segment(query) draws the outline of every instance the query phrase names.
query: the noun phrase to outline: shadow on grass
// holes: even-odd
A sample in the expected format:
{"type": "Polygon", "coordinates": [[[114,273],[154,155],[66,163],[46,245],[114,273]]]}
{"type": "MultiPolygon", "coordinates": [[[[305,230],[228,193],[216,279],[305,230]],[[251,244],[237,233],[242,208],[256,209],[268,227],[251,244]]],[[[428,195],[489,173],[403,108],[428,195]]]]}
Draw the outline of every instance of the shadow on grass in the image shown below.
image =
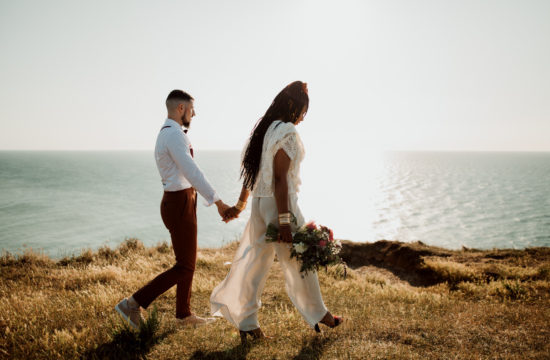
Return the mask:
{"type": "Polygon", "coordinates": [[[193,360],[205,359],[212,360],[244,360],[250,350],[251,346],[249,343],[244,345],[240,344],[230,349],[206,353],[200,350],[198,350],[188,359],[193,360]]]}
{"type": "MultiPolygon", "coordinates": [[[[208,353],[200,350],[196,351],[188,360],[245,360],[252,346],[257,343],[253,342],[244,345],[240,344],[230,349],[212,352],[208,353]]],[[[296,360],[315,360],[320,359],[325,347],[335,339],[328,337],[315,336],[308,340],[304,340],[302,347],[297,355],[291,359],[296,360]]]]}
{"type": "Polygon", "coordinates": [[[103,344],[94,349],[88,351],[88,352],[82,356],[86,359],[145,359],[147,354],[153,346],[169,335],[172,331],[168,331],[161,333],[157,333],[160,325],[156,308],[155,307],[145,322],[141,323],[139,331],[133,331],[127,323],[122,327],[113,328],[112,340],[108,343],[103,344]]]}
{"type": "Polygon", "coordinates": [[[304,342],[300,351],[292,360],[309,360],[320,359],[325,347],[329,344],[334,341],[334,338],[321,336],[315,336],[308,340],[304,342]]]}

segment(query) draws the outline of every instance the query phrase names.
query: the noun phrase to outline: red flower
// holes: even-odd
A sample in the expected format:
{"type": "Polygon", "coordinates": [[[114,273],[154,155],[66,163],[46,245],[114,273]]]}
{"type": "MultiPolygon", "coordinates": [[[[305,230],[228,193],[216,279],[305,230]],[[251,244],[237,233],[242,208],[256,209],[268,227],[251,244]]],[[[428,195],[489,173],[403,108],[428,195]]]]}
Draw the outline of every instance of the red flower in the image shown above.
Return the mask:
{"type": "Polygon", "coordinates": [[[320,240],[319,243],[319,244],[321,247],[325,247],[327,244],[328,243],[324,240],[320,240]]]}
{"type": "Polygon", "coordinates": [[[332,241],[330,242],[334,241],[333,234],[333,232],[331,228],[329,231],[329,241],[332,241]]]}
{"type": "Polygon", "coordinates": [[[306,224],[307,229],[311,231],[316,230],[316,225],[314,221],[310,221],[310,222],[306,224]]]}

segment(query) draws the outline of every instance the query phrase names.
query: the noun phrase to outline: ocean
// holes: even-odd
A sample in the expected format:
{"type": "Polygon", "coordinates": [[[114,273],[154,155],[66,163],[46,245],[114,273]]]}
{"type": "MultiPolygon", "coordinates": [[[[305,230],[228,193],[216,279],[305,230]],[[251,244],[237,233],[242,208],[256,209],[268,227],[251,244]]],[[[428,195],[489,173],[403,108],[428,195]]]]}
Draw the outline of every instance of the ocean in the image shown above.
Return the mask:
{"type": "MultiPolygon", "coordinates": [[[[456,249],[463,246],[473,248],[523,248],[537,246],[550,246],[550,153],[389,152],[366,157],[351,163],[340,163],[332,169],[305,158],[299,202],[305,217],[333,228],[336,237],[360,242],[384,239],[409,242],[419,240],[427,244],[456,249]]],[[[127,238],[138,238],[147,246],[171,240],[160,218],[159,210],[162,188],[152,151],[105,151],[89,152],[49,151],[0,151],[0,249],[14,253],[30,248],[58,257],[79,253],[81,249],[96,249],[104,245],[114,247],[127,238]]],[[[239,171],[239,151],[200,151],[195,159],[224,201],[231,205],[235,203],[240,192],[239,171]]],[[[218,247],[238,239],[250,214],[250,206],[236,220],[227,224],[221,221],[214,206],[205,208],[200,200],[198,208],[199,247],[218,247]]]]}

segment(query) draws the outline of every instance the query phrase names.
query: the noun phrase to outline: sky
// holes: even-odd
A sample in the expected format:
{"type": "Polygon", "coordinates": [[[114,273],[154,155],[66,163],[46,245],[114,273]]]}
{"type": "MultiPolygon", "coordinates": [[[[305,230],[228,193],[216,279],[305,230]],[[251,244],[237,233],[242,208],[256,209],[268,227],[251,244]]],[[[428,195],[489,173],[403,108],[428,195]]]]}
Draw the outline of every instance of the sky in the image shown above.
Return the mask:
{"type": "Polygon", "coordinates": [[[318,154],[319,159],[341,156],[364,156],[384,150],[488,151],[550,151],[550,1],[475,0],[327,1],[312,0],[244,1],[161,1],[0,0],[0,150],[152,150],[159,130],[166,116],[164,100],[171,89],[182,89],[194,96],[196,113],[190,133],[195,149],[241,149],[255,122],[261,117],[277,93],[287,84],[297,79],[309,83],[310,109],[299,129],[307,151],[318,154]]]}

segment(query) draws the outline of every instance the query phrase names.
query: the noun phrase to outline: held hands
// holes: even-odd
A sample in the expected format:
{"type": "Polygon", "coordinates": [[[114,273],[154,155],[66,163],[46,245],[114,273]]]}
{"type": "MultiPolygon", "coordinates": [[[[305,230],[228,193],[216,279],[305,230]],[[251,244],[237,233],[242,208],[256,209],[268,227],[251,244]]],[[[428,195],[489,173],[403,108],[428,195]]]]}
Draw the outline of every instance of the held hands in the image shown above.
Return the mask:
{"type": "Polygon", "coordinates": [[[226,219],[225,214],[230,207],[221,200],[219,200],[215,202],[215,203],[217,207],[219,215],[222,217],[222,221],[226,222],[226,223],[231,220],[226,219]]]}
{"type": "Polygon", "coordinates": [[[237,218],[241,211],[241,210],[237,209],[235,206],[231,207],[226,204],[221,200],[220,200],[215,203],[217,207],[218,211],[219,214],[224,222],[227,223],[232,220],[236,218],[237,218]]]}
{"type": "Polygon", "coordinates": [[[223,217],[223,221],[228,222],[238,217],[241,211],[234,206],[233,207],[229,207],[225,212],[223,217]]]}
{"type": "MultiPolygon", "coordinates": [[[[244,201],[240,199],[238,201],[236,205],[225,210],[223,215],[222,216],[223,221],[227,223],[228,222],[238,217],[241,212],[245,209],[246,205],[246,197],[244,201]]],[[[247,197],[248,195],[248,191],[245,196],[247,197]]],[[[246,191],[248,190],[243,190],[243,192],[246,191]]],[[[242,192],[241,195],[242,196],[243,196],[242,192]]]]}

